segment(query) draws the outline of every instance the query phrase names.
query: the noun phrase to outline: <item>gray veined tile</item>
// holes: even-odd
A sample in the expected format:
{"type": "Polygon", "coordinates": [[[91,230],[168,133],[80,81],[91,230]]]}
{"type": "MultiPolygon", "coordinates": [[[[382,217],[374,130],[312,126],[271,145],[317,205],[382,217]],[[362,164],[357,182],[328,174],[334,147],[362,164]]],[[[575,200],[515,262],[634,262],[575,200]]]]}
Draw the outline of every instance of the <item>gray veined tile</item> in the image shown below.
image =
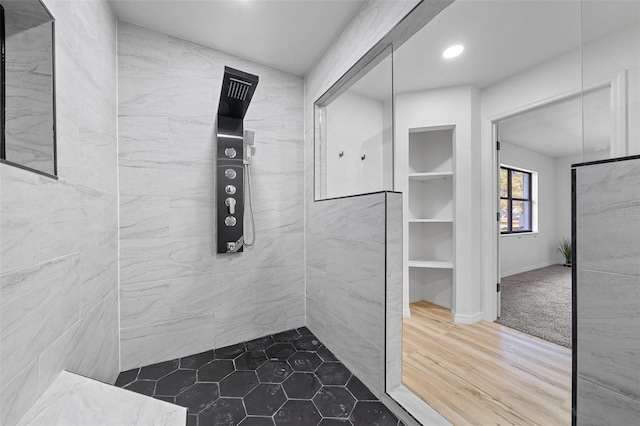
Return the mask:
{"type": "Polygon", "coordinates": [[[2,317],[0,336],[2,343],[0,347],[0,381],[5,383],[12,378],[29,363],[38,357],[43,350],[60,336],[79,319],[80,301],[80,284],[78,268],[78,255],[59,258],[53,261],[10,273],[0,276],[0,310],[2,317]]]}
{"type": "Polygon", "coordinates": [[[125,370],[146,365],[206,351],[217,346],[215,338],[216,321],[213,315],[165,322],[151,326],[128,328],[121,329],[121,368],[125,370]],[[167,345],[168,340],[173,344],[167,345]],[[193,336],[199,336],[195,340],[193,336]]]}
{"type": "MultiPolygon", "coordinates": [[[[122,283],[120,287],[120,314],[121,328],[135,327],[149,326],[171,320],[171,300],[170,281],[164,280],[138,283],[122,283]]],[[[193,278],[188,278],[185,280],[190,280],[193,278]]]]}
{"type": "Polygon", "coordinates": [[[87,311],[91,309],[112,291],[116,291],[118,287],[118,255],[117,242],[115,239],[106,244],[84,251],[79,254],[78,267],[80,278],[80,309],[81,315],[85,315],[87,311]]]}
{"type": "Polygon", "coordinates": [[[2,388],[0,388],[0,406],[2,409],[0,412],[0,423],[4,425],[12,425],[17,423],[34,403],[40,395],[41,391],[39,390],[38,361],[36,360],[27,366],[11,381],[2,381],[2,388]]]}
{"type": "MultiPolygon", "coordinates": [[[[229,55],[201,45],[174,37],[170,37],[168,49],[168,68],[170,73],[177,76],[187,75],[201,78],[212,79],[215,81],[216,94],[220,92],[221,85],[224,68],[232,57],[229,55]]],[[[238,67],[234,63],[231,67],[238,67]]]]}
{"type": "Polygon", "coordinates": [[[120,213],[120,225],[119,230],[121,239],[162,238],[170,236],[170,234],[171,202],[169,197],[153,196],[121,195],[119,201],[120,213]]]}
{"type": "Polygon", "coordinates": [[[76,323],[63,335],[44,351],[40,358],[40,389],[44,392],[61,371],[65,370],[108,383],[114,383],[119,373],[119,334],[117,289],[115,288],[89,311],[84,313],[80,321],[76,323]]]}
{"type": "Polygon", "coordinates": [[[634,424],[640,416],[640,401],[630,398],[578,377],[577,401],[576,405],[577,411],[576,416],[577,424],[598,426],[605,424],[634,424]]]}
{"type": "Polygon", "coordinates": [[[206,236],[194,238],[170,238],[138,239],[122,240],[120,244],[120,278],[123,283],[150,281],[183,277],[207,275],[213,271],[215,255],[215,249],[212,239],[206,236]]]}
{"type": "Polygon", "coordinates": [[[169,214],[166,222],[168,225],[168,234],[172,237],[197,237],[205,235],[213,237],[216,229],[215,200],[210,196],[203,197],[189,196],[171,197],[170,202],[169,214]]]}
{"type": "Polygon", "coordinates": [[[149,78],[154,78],[159,75],[166,73],[168,57],[169,40],[170,36],[149,30],[127,22],[122,21],[118,21],[118,69],[120,74],[131,76],[149,78]]]}
{"type": "Polygon", "coordinates": [[[123,73],[118,76],[118,112],[119,116],[167,116],[170,110],[169,103],[170,101],[167,96],[169,82],[166,76],[160,75],[151,79],[143,77],[129,76],[123,73]]]}
{"type": "Polygon", "coordinates": [[[0,233],[2,237],[0,241],[0,269],[3,273],[32,265],[38,262],[39,258],[40,217],[39,194],[39,179],[37,175],[23,170],[9,167],[0,167],[0,233]]]}
{"type": "Polygon", "coordinates": [[[215,115],[206,116],[184,117],[172,116],[169,117],[169,150],[170,158],[175,159],[209,159],[214,162],[216,154],[215,115]]]}
{"type": "Polygon", "coordinates": [[[154,116],[122,116],[118,117],[119,133],[118,148],[119,162],[119,166],[138,167],[147,167],[166,168],[169,161],[169,119],[167,115],[158,117],[154,116]]]}
{"type": "Polygon", "coordinates": [[[83,127],[79,127],[79,140],[78,163],[77,171],[78,175],[76,181],[81,183],[86,186],[98,189],[114,194],[117,192],[117,158],[116,146],[117,142],[114,125],[114,131],[110,134],[102,134],[83,127]]]}

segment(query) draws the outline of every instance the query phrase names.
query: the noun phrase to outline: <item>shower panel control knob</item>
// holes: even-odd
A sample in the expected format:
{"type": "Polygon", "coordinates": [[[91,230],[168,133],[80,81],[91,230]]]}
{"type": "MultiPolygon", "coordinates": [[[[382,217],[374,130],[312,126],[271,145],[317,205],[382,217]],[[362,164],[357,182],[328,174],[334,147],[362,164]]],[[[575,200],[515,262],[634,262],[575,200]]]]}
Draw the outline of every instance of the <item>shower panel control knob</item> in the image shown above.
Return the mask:
{"type": "Polygon", "coordinates": [[[232,169],[226,169],[224,175],[225,173],[225,177],[232,180],[236,178],[236,171],[232,169]]]}
{"type": "Polygon", "coordinates": [[[231,147],[227,147],[224,152],[227,157],[230,158],[235,158],[237,153],[235,149],[231,147]]]}
{"type": "Polygon", "coordinates": [[[232,227],[236,225],[236,218],[232,216],[227,216],[225,220],[225,225],[229,227],[232,227]]]}
{"type": "Polygon", "coordinates": [[[233,198],[229,197],[225,200],[225,204],[229,209],[229,214],[231,215],[235,214],[235,210],[236,200],[233,198]]]}
{"type": "Polygon", "coordinates": [[[225,192],[230,195],[232,195],[236,193],[236,187],[233,185],[227,185],[225,188],[225,192]]]}

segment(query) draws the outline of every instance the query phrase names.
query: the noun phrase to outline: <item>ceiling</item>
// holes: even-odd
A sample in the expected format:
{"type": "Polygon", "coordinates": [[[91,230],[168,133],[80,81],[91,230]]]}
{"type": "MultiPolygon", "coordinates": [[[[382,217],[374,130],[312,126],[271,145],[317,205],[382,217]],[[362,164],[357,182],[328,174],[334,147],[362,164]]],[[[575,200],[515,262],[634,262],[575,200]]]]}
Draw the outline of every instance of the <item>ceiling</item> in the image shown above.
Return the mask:
{"type": "Polygon", "coordinates": [[[311,68],[359,9],[364,0],[208,0],[110,0],[115,15],[120,19],[157,31],[171,35],[298,75],[306,75],[311,68]]]}

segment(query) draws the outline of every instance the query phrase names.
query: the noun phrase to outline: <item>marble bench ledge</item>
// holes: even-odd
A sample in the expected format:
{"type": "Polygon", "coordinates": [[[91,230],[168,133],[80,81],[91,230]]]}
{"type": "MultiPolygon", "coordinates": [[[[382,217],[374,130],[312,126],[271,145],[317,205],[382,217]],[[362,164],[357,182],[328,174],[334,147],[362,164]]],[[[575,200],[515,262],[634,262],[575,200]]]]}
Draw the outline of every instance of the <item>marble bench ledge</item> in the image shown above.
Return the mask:
{"type": "Polygon", "coordinates": [[[109,426],[132,425],[185,426],[187,412],[186,408],[129,391],[75,374],[63,371],[40,397],[20,421],[17,426],[35,425],[60,426],[77,426],[96,425],[109,426]]]}

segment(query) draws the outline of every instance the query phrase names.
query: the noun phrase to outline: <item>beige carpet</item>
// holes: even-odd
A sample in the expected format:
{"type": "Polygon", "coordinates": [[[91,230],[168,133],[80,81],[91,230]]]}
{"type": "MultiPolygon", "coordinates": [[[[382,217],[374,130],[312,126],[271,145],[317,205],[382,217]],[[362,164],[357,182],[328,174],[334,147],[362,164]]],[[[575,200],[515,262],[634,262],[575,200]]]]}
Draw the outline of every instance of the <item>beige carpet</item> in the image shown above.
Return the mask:
{"type": "Polygon", "coordinates": [[[497,322],[503,325],[566,347],[571,347],[572,333],[571,326],[572,322],[571,279],[571,268],[560,265],[555,265],[507,277],[501,280],[501,315],[497,322]]]}

